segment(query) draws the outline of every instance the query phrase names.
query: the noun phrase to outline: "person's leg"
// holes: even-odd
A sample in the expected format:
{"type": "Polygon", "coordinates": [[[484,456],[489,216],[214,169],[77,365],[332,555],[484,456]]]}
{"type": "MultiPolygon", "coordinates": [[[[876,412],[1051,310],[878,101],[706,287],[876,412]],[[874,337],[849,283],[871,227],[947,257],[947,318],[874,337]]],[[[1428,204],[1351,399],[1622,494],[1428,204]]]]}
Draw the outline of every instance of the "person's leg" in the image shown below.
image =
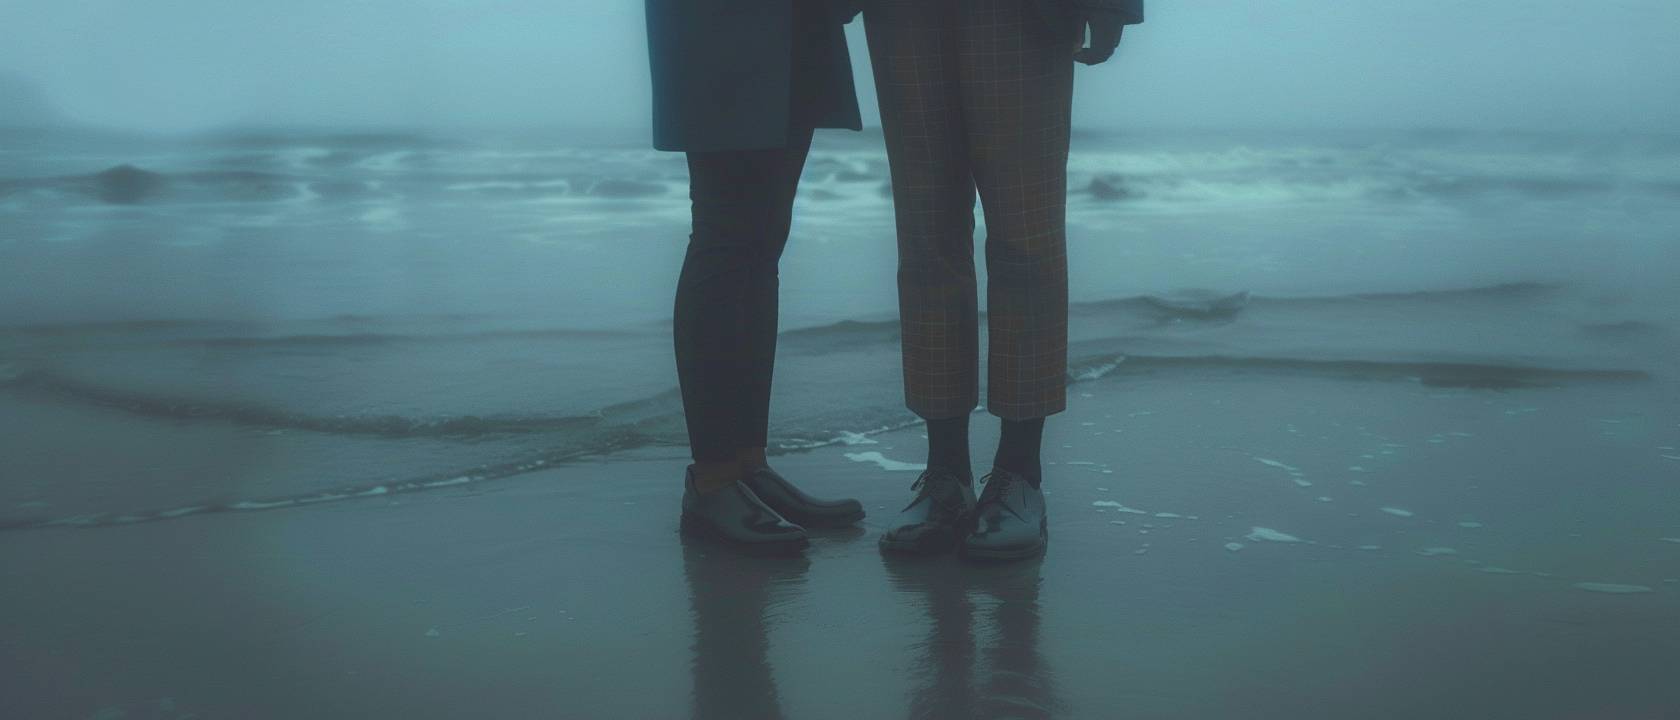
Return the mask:
{"type": "Polygon", "coordinates": [[[955,417],[927,420],[926,425],[928,437],[928,451],[927,466],[946,469],[965,479],[972,479],[969,438],[969,424],[970,414],[966,413],[955,417]]]}
{"type": "Polygon", "coordinates": [[[741,379],[739,448],[736,460],[743,483],[766,505],[788,520],[804,527],[842,527],[854,524],[865,516],[861,503],[854,499],[821,499],[808,494],[770,468],[766,454],[769,413],[777,337],[778,261],[788,238],[797,186],[813,133],[811,129],[795,130],[786,149],[771,167],[762,168],[776,192],[762,217],[764,241],[758,244],[747,279],[742,317],[738,375],[741,379]]]}
{"type": "Polygon", "coordinates": [[[929,423],[929,466],[912,487],[916,495],[889,525],[879,541],[882,550],[921,553],[937,552],[954,548],[974,499],[967,459],[967,419],[978,402],[978,305],[973,255],[975,189],[967,158],[957,72],[962,61],[954,18],[962,5],[952,0],[879,0],[865,10],[864,17],[890,165],[899,251],[898,283],[906,406],[929,423]]]}
{"type": "Polygon", "coordinates": [[[966,417],[978,403],[978,305],[973,255],[975,191],[966,153],[957,72],[961,60],[953,23],[958,4],[947,0],[880,0],[864,12],[890,166],[899,253],[898,280],[906,405],[929,422],[966,417]]]}
{"type": "MultiPolygon", "coordinates": [[[[750,347],[747,323],[750,304],[763,302],[765,277],[758,269],[772,244],[777,258],[781,247],[775,229],[778,206],[792,193],[784,187],[790,150],[766,150],[689,153],[693,228],[678,285],[673,319],[676,359],[698,491],[714,490],[741,478],[740,454],[747,441],[748,423],[745,399],[757,391],[748,372],[754,352],[750,347]]],[[[796,152],[803,161],[803,146],[796,152]]]]}
{"type": "Polygon", "coordinates": [[[962,89],[969,152],[986,218],[987,236],[989,363],[986,407],[1005,424],[998,454],[976,506],[971,532],[963,540],[963,552],[971,557],[1016,558],[1041,553],[1049,537],[1037,458],[1044,418],[1065,409],[1067,334],[1067,263],[1065,245],[1066,166],[1069,143],[1074,41],[1055,32],[1023,0],[969,0],[962,15],[962,89]]]}
{"type": "Polygon", "coordinates": [[[812,130],[806,129],[792,131],[788,146],[762,168],[769,193],[760,219],[762,236],[750,258],[744,290],[738,375],[742,379],[740,444],[737,459],[744,469],[765,468],[769,413],[778,328],[779,286],[779,261],[790,233],[795,197],[812,138],[812,130]]]}
{"type": "Polygon", "coordinates": [[[1000,440],[994,457],[993,467],[1011,471],[1021,476],[1037,488],[1042,482],[1042,470],[1040,456],[1045,418],[1034,418],[1021,420],[1002,419],[1001,424],[1000,440]]]}
{"type": "Polygon", "coordinates": [[[1037,448],[1043,418],[1065,409],[1068,286],[1065,241],[1066,179],[1073,72],[1073,37],[1061,38],[1027,4],[1017,0],[972,0],[964,17],[962,86],[970,156],[986,219],[987,303],[989,337],[987,410],[1005,420],[998,465],[1037,479],[1037,448]]]}
{"type": "Polygon", "coordinates": [[[833,59],[831,18],[816,4],[796,1],[792,7],[790,56],[790,123],[787,148],[774,166],[764,168],[775,191],[765,217],[766,242],[762,243],[752,265],[743,325],[745,336],[742,377],[747,378],[743,415],[742,446],[738,460],[746,471],[768,467],[766,452],[768,441],[768,422],[778,325],[779,261],[790,232],[797,189],[814,133],[813,127],[820,122],[826,108],[834,103],[836,90],[826,82],[827,66],[833,59]]]}

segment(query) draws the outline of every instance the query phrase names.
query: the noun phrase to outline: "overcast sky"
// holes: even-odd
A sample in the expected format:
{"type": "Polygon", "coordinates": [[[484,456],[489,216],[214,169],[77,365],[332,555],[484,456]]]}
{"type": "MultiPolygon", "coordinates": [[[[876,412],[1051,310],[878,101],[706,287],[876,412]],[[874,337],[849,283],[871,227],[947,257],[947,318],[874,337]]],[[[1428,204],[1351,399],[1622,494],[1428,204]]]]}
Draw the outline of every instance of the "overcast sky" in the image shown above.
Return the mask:
{"type": "MultiPolygon", "coordinates": [[[[646,47],[639,0],[5,0],[0,3],[0,72],[37,82],[67,115],[89,123],[149,129],[186,129],[240,123],[309,123],[366,125],[647,126],[646,47]]],[[[1107,66],[1080,70],[1076,124],[1085,127],[1403,127],[1669,129],[1680,126],[1680,6],[1675,0],[1148,0],[1149,22],[1128,32],[1121,54],[1107,66]]],[[[853,56],[860,73],[868,73],[862,34],[852,27],[853,56]]],[[[861,77],[868,123],[875,124],[871,85],[861,77]]]]}

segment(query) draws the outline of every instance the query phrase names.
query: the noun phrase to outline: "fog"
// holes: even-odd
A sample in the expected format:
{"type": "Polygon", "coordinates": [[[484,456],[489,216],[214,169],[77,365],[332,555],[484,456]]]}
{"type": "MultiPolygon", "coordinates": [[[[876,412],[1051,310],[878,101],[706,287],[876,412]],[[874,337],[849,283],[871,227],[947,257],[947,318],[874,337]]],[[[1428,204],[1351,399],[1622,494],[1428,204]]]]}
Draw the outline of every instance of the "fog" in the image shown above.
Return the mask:
{"type": "MultiPolygon", "coordinates": [[[[727,287],[765,272],[755,249],[750,273],[684,270],[695,223],[687,158],[650,148],[647,52],[641,0],[0,0],[0,618],[0,718],[1027,717],[1062,718],[1675,718],[1680,687],[1659,670],[1680,665],[1680,116],[1680,3],[1675,0],[1153,0],[1111,64],[1079,70],[1066,188],[1066,286],[1047,175],[986,188],[983,210],[1022,208],[1016,219],[975,230],[975,255],[1015,265],[1013,284],[975,270],[975,388],[992,400],[996,376],[1056,380],[1056,291],[1067,291],[1066,408],[1043,423],[1042,484],[978,481],[979,498],[1034,497],[1046,550],[1016,563],[883,556],[878,543],[921,498],[944,457],[906,401],[906,377],[961,393],[960,373],[906,370],[906,355],[947,356],[901,328],[898,229],[948,211],[893,173],[881,132],[820,132],[803,167],[771,309],[778,325],[767,434],[754,441],[780,474],[817,497],[857,499],[862,521],[813,533],[808,555],[759,558],[679,532],[694,516],[689,422],[672,340],[679,277],[727,287]],[[993,328],[1050,341],[1026,354],[989,346],[993,328]]],[[[862,30],[848,27],[866,124],[879,124],[862,30]]],[[[972,459],[1004,459],[998,419],[973,413],[972,459]]],[[[735,397],[751,405],[769,375],[744,370],[735,397]]],[[[911,323],[961,336],[939,313],[909,309],[911,323]]],[[[770,239],[770,213],[738,223],[750,239],[770,239]]],[[[761,359],[726,334],[697,343],[761,359]]],[[[904,294],[955,298],[957,281],[904,294]]]]}
{"type": "MultiPolygon", "coordinates": [[[[115,128],[186,130],[217,126],[314,124],[376,126],[645,127],[648,108],[641,3],[522,0],[293,0],[283,3],[98,0],[9,0],[0,7],[0,72],[34,84],[71,120],[115,128]]],[[[1277,0],[1267,3],[1152,1],[1147,24],[1131,31],[1115,64],[1081,73],[1076,124],[1085,127],[1304,127],[1659,130],[1680,124],[1680,45],[1673,40],[1680,4],[1660,0],[1584,3],[1555,0],[1420,0],[1408,3],[1277,0]]],[[[875,122],[861,27],[849,28],[868,122],[875,122]]]]}

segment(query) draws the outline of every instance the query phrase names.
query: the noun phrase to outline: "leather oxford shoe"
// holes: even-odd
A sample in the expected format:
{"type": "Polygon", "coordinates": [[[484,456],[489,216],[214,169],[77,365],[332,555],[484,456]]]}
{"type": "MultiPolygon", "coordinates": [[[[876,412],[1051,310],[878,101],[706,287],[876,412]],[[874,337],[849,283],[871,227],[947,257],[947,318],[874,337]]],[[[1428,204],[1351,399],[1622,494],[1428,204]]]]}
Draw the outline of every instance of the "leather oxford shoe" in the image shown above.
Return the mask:
{"type": "Polygon", "coordinates": [[[693,471],[690,467],[685,478],[685,489],[682,498],[681,529],[686,534],[716,538],[750,548],[772,550],[798,550],[808,545],[808,538],[803,528],[788,521],[756,496],[743,482],[737,481],[715,491],[702,493],[695,489],[693,471]]]}
{"type": "Polygon", "coordinates": [[[968,479],[948,470],[935,467],[924,471],[911,487],[916,493],[913,499],[899,514],[880,539],[879,544],[883,551],[926,554],[952,550],[962,536],[968,516],[976,503],[968,479]]]}
{"type": "Polygon", "coordinates": [[[962,551],[965,556],[989,559],[1009,559],[1030,557],[1041,553],[1047,545],[1047,516],[1042,491],[1020,475],[1001,468],[996,468],[981,480],[983,488],[974,513],[972,529],[964,540],[962,551]]]}
{"type": "Polygon", "coordinates": [[[813,497],[802,491],[768,466],[747,471],[742,481],[763,503],[791,522],[807,528],[838,528],[853,525],[866,516],[861,503],[854,499],[826,500],[813,497]]]}

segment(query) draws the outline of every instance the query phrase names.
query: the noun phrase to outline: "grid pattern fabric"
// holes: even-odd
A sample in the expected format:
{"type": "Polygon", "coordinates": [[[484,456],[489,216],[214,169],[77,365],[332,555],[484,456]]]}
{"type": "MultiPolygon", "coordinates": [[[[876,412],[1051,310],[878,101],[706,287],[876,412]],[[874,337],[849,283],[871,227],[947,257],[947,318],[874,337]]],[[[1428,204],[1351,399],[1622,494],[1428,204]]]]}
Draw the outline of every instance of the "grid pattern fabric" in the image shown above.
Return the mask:
{"type": "Polygon", "coordinates": [[[967,414],[978,404],[978,313],[974,252],[974,207],[977,194],[986,220],[988,367],[986,402],[989,412],[1011,420],[1043,417],[1065,410],[1067,338],[1066,172],[1076,37],[1057,37],[1026,0],[877,0],[864,14],[889,157],[900,258],[898,276],[906,403],[919,416],[933,420],[967,414]]]}

